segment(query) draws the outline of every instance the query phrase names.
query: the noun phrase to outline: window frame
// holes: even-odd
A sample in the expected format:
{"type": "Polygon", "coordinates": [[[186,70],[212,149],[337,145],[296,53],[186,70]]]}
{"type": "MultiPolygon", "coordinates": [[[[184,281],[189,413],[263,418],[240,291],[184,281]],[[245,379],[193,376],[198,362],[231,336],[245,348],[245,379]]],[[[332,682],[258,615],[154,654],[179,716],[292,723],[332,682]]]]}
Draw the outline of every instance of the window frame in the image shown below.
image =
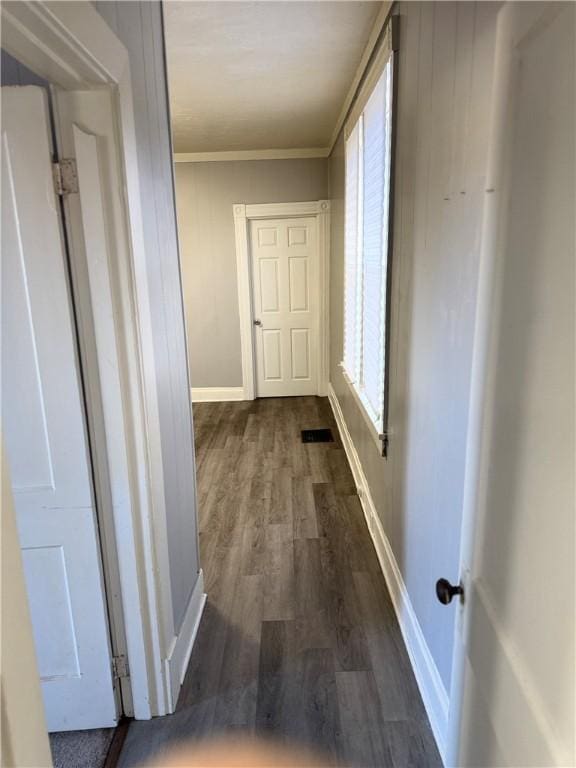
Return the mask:
{"type": "MultiPolygon", "coordinates": [[[[393,15],[389,20],[383,32],[380,45],[362,86],[351,109],[344,127],[345,159],[345,195],[348,188],[348,158],[347,141],[358,125],[359,127],[357,170],[356,273],[355,287],[356,291],[356,326],[360,322],[360,329],[356,328],[356,342],[354,350],[355,374],[360,373],[362,349],[357,340],[362,338],[363,314],[361,310],[363,295],[363,276],[364,266],[362,258],[363,218],[363,169],[364,165],[362,121],[366,105],[390,61],[391,68],[391,104],[388,194],[386,220],[387,225],[386,270],[382,288],[385,302],[382,363],[384,372],[381,396],[382,400],[381,416],[377,421],[372,414],[373,409],[361,389],[358,375],[351,376],[346,365],[347,295],[346,291],[347,249],[345,242],[345,280],[343,301],[344,319],[344,333],[343,356],[340,368],[354,398],[358,405],[381,455],[387,458],[389,442],[389,410],[391,339],[391,308],[394,202],[396,129],[397,124],[398,32],[399,16],[393,15]]],[[[347,227],[347,201],[345,196],[344,214],[345,218],[345,234],[347,227]]]]}

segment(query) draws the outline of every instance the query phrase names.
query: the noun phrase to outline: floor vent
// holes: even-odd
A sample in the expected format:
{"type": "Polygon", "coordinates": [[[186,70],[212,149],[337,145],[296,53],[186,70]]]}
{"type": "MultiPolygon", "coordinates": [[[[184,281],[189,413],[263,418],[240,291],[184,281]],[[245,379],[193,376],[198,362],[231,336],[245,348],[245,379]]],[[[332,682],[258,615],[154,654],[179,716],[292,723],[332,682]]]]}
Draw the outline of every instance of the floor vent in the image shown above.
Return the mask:
{"type": "Polygon", "coordinates": [[[301,431],[302,442],[305,443],[333,442],[333,437],[331,429],[327,428],[321,429],[310,429],[301,431]]]}

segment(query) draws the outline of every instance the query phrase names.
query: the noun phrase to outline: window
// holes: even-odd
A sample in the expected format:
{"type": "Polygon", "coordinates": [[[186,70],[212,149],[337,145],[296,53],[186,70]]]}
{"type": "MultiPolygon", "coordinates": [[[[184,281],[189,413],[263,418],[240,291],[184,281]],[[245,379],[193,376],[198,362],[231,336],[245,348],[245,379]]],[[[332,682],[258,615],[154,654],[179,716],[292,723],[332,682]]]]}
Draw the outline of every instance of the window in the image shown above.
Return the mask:
{"type": "Polygon", "coordinates": [[[389,271],[391,196],[391,177],[393,78],[393,57],[389,42],[380,53],[379,75],[372,77],[346,127],[345,233],[344,371],[370,423],[381,440],[385,441],[386,424],[387,360],[387,326],[389,271]]]}

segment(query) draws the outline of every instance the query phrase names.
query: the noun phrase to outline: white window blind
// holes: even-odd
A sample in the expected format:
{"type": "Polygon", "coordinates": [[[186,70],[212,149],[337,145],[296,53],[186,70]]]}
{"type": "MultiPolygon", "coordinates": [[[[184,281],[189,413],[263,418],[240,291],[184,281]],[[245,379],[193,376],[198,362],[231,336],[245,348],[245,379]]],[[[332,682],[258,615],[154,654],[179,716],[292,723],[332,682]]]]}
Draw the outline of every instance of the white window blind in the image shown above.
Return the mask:
{"type": "Polygon", "coordinates": [[[345,319],[344,334],[344,369],[351,380],[355,379],[357,366],[359,317],[357,296],[361,282],[357,273],[359,264],[358,254],[359,244],[359,224],[358,207],[360,202],[359,187],[360,165],[360,138],[361,118],[356,124],[346,142],[345,161],[345,173],[346,177],[345,190],[345,300],[344,315],[345,319]]]}
{"type": "Polygon", "coordinates": [[[381,74],[371,90],[353,124],[347,131],[346,152],[345,217],[345,295],[344,318],[344,369],[370,420],[381,434],[383,429],[386,353],[386,318],[390,192],[392,117],[392,56],[390,52],[381,74]]]}
{"type": "Polygon", "coordinates": [[[364,395],[370,414],[376,423],[380,424],[382,418],[385,357],[385,319],[388,217],[389,173],[389,138],[390,132],[387,128],[387,84],[390,64],[389,62],[366,104],[363,115],[364,136],[363,169],[363,233],[362,256],[363,273],[362,282],[362,338],[360,391],[364,395]]]}

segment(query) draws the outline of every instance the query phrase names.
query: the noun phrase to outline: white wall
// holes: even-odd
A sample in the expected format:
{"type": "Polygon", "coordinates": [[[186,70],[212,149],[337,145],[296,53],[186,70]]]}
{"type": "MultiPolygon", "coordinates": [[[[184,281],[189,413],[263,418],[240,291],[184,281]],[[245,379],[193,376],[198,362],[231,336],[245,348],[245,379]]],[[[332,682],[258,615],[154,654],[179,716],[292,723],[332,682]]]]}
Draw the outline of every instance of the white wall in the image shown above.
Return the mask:
{"type": "Polygon", "coordinates": [[[32,630],[20,547],[13,504],[9,471],[0,438],[1,479],[1,623],[1,765],[5,768],[48,768],[52,763],[32,630]]]}
{"type": "Polygon", "coordinates": [[[197,579],[199,565],[198,558],[195,498],[194,457],[186,355],[186,347],[173,193],[172,157],[164,58],[161,7],[159,2],[117,2],[107,1],[94,3],[98,11],[127,48],[130,57],[146,251],[153,327],[166,505],[170,574],[175,628],[178,632],[197,579]]]}
{"type": "Polygon", "coordinates": [[[331,309],[331,380],[368,481],[369,487],[421,629],[446,693],[450,688],[455,606],[443,607],[436,599],[434,589],[439,576],[458,582],[460,540],[471,362],[490,103],[496,3],[408,3],[400,3],[399,97],[393,276],[389,459],[381,458],[338,366],[342,358],[343,294],[344,158],[341,138],[330,160],[330,187],[332,204],[331,309]]]}
{"type": "Polygon", "coordinates": [[[264,203],[305,201],[322,199],[328,196],[327,159],[299,159],[295,160],[184,163],[176,163],[176,183],[179,229],[192,387],[240,387],[242,383],[238,298],[237,293],[234,221],[232,207],[234,203],[264,203]]]}

